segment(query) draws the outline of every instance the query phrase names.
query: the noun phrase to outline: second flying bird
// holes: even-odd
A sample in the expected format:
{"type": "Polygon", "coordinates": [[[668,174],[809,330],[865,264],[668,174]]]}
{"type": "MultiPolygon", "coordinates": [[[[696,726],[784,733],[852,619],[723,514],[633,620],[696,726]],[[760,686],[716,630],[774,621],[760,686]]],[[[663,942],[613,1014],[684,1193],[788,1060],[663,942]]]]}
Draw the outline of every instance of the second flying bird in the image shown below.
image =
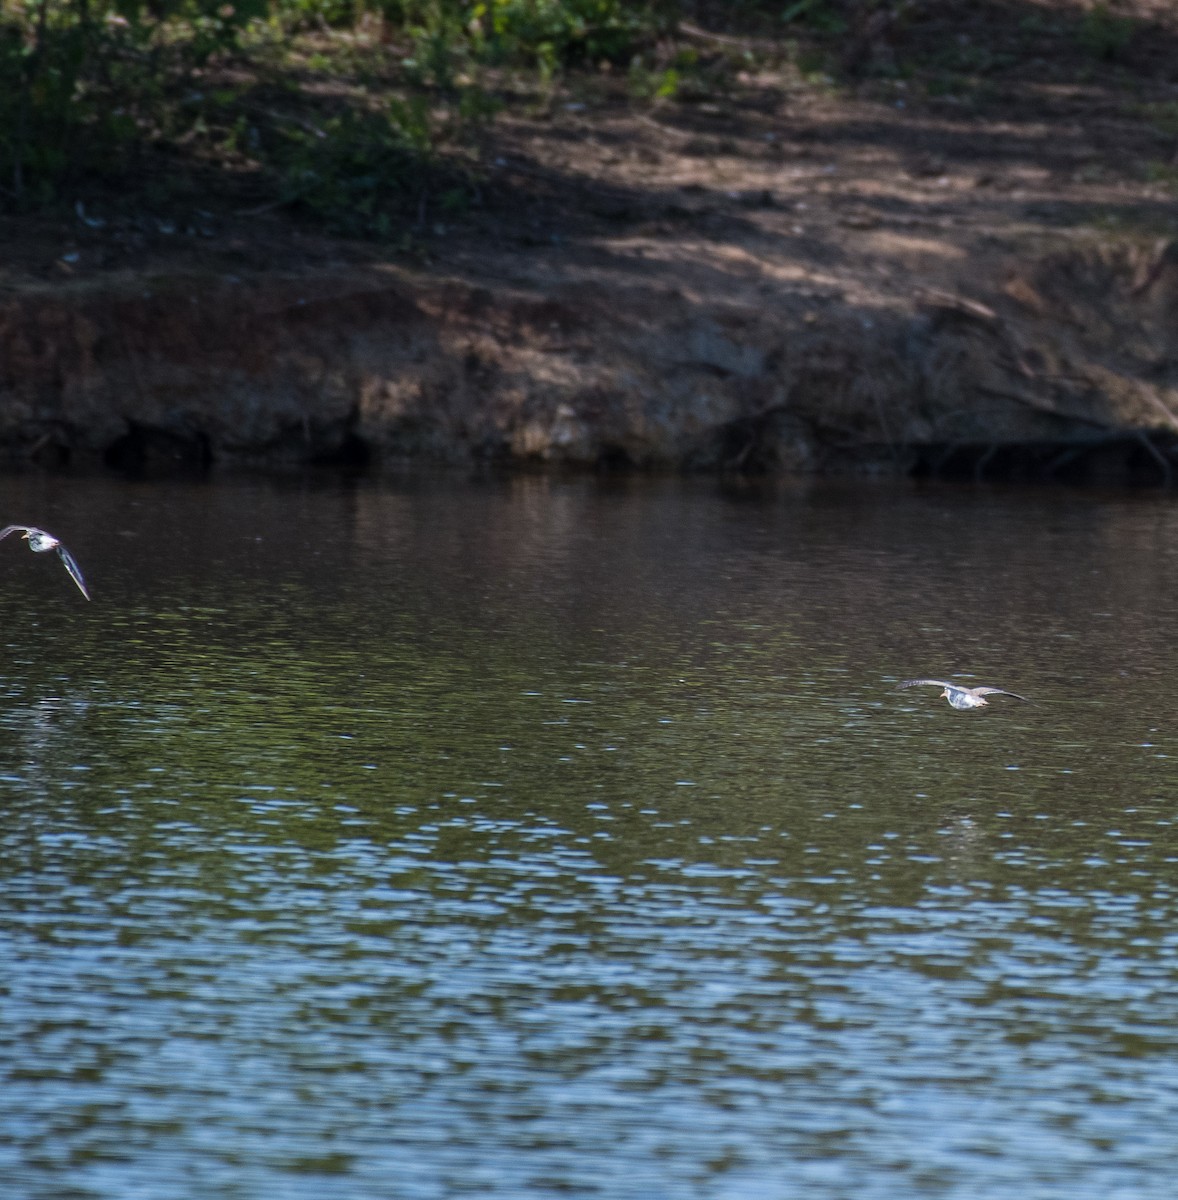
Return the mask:
{"type": "Polygon", "coordinates": [[[0,531],[0,541],[15,532],[20,532],[23,539],[27,540],[30,548],[35,554],[56,550],[68,573],[87,600],[91,598],[79,567],[67,548],[54,536],[39,528],[17,525],[8,525],[0,531]]]}

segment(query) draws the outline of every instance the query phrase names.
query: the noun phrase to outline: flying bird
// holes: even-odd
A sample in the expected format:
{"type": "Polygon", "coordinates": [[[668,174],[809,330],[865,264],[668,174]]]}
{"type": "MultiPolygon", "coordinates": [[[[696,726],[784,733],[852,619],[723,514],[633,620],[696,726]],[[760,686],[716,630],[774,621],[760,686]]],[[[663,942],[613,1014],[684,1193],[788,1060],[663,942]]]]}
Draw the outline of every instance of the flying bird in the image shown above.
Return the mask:
{"type": "Polygon", "coordinates": [[[17,525],[10,525],[0,530],[0,541],[15,532],[20,532],[23,539],[27,540],[30,548],[35,553],[42,553],[52,550],[56,550],[67,571],[86,599],[91,599],[81,572],[76,562],[68,550],[57,538],[40,528],[17,525]]]}
{"type": "Polygon", "coordinates": [[[986,706],[989,702],[984,698],[989,695],[1002,694],[1028,702],[1028,698],[1001,688],[986,686],[981,686],[972,688],[934,679],[914,679],[899,683],[898,690],[916,686],[931,685],[943,688],[941,695],[956,710],[966,710],[986,706]]]}

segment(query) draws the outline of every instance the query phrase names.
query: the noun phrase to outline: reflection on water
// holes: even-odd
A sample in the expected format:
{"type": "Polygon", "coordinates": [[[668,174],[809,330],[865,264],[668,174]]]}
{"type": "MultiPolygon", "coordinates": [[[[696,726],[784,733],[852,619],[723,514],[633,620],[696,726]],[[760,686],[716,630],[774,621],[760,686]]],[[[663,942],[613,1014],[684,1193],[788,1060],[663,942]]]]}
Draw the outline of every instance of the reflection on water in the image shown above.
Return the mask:
{"type": "Polygon", "coordinates": [[[419,479],[359,487],[247,481],[143,486],[37,478],[0,481],[6,515],[47,525],[74,549],[95,595],[87,606],[59,571],[0,546],[5,666],[0,713],[0,944],[2,948],[0,1178],[19,1197],[544,1197],[1043,1196],[1169,1198],[1178,1161],[1178,952],[1174,764],[1178,511],[1167,497],[838,486],[728,490],[714,483],[419,479]],[[898,678],[968,673],[1035,698],[963,715],[927,694],[891,690],[898,678]]]}

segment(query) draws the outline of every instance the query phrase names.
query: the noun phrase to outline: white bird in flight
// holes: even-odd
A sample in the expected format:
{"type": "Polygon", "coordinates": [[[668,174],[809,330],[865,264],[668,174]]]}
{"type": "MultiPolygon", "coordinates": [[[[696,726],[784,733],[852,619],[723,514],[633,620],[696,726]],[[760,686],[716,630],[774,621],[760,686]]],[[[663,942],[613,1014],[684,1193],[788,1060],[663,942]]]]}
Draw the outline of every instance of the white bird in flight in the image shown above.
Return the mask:
{"type": "Polygon", "coordinates": [[[86,599],[91,599],[81,572],[75,560],[60,540],[40,528],[17,525],[8,525],[0,531],[0,541],[15,532],[20,532],[23,539],[27,540],[31,550],[35,553],[41,553],[56,550],[67,571],[86,599]]]}
{"type": "Polygon", "coordinates": [[[931,685],[943,688],[941,695],[956,710],[966,710],[985,706],[989,703],[984,697],[988,695],[1003,694],[1028,702],[1028,698],[1001,688],[986,686],[981,686],[972,688],[934,679],[915,679],[902,682],[898,685],[898,690],[916,686],[931,685]]]}

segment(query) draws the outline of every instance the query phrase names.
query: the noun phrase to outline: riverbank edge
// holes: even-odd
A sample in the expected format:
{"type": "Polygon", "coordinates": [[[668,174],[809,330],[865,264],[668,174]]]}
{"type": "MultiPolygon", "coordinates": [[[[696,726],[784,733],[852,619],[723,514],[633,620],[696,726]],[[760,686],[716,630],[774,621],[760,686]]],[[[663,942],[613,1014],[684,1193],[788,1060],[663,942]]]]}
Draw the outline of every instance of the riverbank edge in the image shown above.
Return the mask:
{"type": "Polygon", "coordinates": [[[168,470],[237,465],[496,462],[501,464],[711,471],[1049,476],[1060,475],[1167,482],[1178,429],[1178,389],[1169,380],[1178,305],[1178,257],[1172,244],[1088,240],[1010,258],[967,296],[917,285],[907,301],[869,307],[786,296],[766,305],[709,302],[661,277],[623,290],[590,280],[543,288],[433,275],[387,264],[286,273],[122,275],[26,288],[0,303],[0,454],[12,461],[168,470]]]}

